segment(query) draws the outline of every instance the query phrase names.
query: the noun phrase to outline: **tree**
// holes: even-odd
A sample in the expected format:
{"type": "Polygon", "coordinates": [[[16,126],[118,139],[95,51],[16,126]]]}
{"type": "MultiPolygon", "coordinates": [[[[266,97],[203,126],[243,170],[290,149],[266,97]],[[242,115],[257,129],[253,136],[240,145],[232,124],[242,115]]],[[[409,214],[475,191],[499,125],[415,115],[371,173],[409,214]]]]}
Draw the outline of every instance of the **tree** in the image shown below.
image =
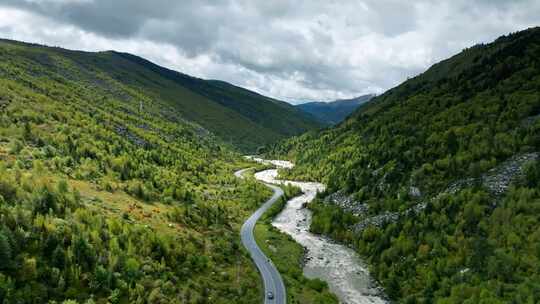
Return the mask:
{"type": "Polygon", "coordinates": [[[65,266],[65,252],[63,248],[60,245],[56,247],[52,254],[52,262],[54,266],[60,269],[63,269],[65,266]]]}
{"type": "Polygon", "coordinates": [[[15,285],[13,281],[10,277],[6,277],[6,276],[0,273],[0,303],[8,303],[10,296],[15,290],[15,285]]]}
{"type": "Polygon", "coordinates": [[[76,261],[81,264],[88,269],[92,268],[92,267],[95,262],[96,256],[95,258],[95,253],[93,248],[84,237],[78,237],[74,242],[73,247],[73,251],[76,261]]]}
{"type": "Polygon", "coordinates": [[[0,230],[0,269],[5,269],[9,267],[11,265],[12,251],[11,245],[7,237],[4,233],[4,232],[0,230]]]}
{"type": "Polygon", "coordinates": [[[33,280],[38,277],[37,276],[38,272],[37,271],[37,263],[35,258],[26,258],[23,262],[20,270],[20,274],[21,278],[25,281],[29,281],[33,280]]]}
{"type": "Polygon", "coordinates": [[[540,185],[540,161],[536,161],[526,165],[525,170],[526,177],[525,179],[528,186],[532,188],[540,185]]]}
{"type": "Polygon", "coordinates": [[[104,266],[98,265],[100,266],[97,266],[94,272],[94,276],[92,281],[91,281],[90,285],[94,290],[98,291],[101,289],[109,289],[110,287],[110,280],[111,276],[108,270],[103,267],[104,266]]]}
{"type": "Polygon", "coordinates": [[[23,133],[23,137],[26,141],[30,141],[31,140],[33,136],[32,135],[32,128],[29,122],[25,122],[24,124],[23,133]]]}
{"type": "Polygon", "coordinates": [[[56,211],[56,199],[53,192],[46,186],[44,185],[33,193],[34,213],[46,214],[51,210],[56,211]]]}
{"type": "Polygon", "coordinates": [[[125,266],[125,270],[126,274],[130,280],[132,282],[138,278],[139,274],[139,270],[140,266],[136,259],[132,258],[130,258],[126,261],[125,266]]]}

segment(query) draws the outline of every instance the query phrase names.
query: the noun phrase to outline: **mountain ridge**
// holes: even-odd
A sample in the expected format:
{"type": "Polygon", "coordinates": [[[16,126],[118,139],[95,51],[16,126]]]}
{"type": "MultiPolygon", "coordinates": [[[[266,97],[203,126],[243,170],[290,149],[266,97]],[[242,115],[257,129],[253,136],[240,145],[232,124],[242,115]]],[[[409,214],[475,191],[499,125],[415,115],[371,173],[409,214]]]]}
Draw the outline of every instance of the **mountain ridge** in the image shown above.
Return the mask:
{"type": "Polygon", "coordinates": [[[4,48],[12,44],[10,56],[27,56],[26,60],[32,61],[34,65],[41,65],[48,68],[47,74],[52,75],[56,72],[69,78],[84,75],[84,80],[98,86],[120,87],[115,84],[121,84],[123,93],[118,94],[131,95],[130,99],[136,99],[135,95],[144,95],[152,102],[158,103],[173,116],[180,117],[198,124],[215,134],[225,142],[232,144],[245,152],[255,151],[257,147],[309,130],[317,129],[321,126],[316,120],[284,102],[276,100],[222,81],[200,79],[158,65],[135,55],[113,51],[94,52],[76,51],[4,39],[0,42],[4,48]],[[77,65],[69,70],[64,70],[60,67],[62,60],[68,60],[77,65]],[[99,80],[103,76],[108,77],[107,81],[99,80]],[[126,89],[133,93],[126,94],[126,89]]]}
{"type": "Polygon", "coordinates": [[[374,94],[366,94],[358,97],[347,99],[342,99],[323,102],[319,101],[302,103],[294,106],[312,115],[322,122],[328,125],[335,125],[341,122],[349,115],[354,112],[357,108],[366,103],[377,95],[374,94]]]}

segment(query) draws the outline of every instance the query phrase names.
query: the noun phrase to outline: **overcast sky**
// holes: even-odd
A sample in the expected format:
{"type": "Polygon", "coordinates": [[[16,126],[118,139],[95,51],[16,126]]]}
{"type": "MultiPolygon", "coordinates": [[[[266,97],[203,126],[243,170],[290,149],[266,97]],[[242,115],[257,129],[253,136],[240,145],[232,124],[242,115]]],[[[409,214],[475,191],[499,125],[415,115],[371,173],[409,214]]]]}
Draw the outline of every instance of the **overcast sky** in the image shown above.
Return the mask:
{"type": "Polygon", "coordinates": [[[350,97],[367,93],[380,93],[423,71],[432,64],[479,42],[489,42],[501,35],[540,24],[540,0],[433,0],[417,1],[355,0],[351,1],[315,0],[206,0],[0,0],[0,37],[84,50],[116,50],[137,54],[164,66],[198,77],[224,80],[277,98],[293,102],[300,100],[327,100],[350,97]]]}

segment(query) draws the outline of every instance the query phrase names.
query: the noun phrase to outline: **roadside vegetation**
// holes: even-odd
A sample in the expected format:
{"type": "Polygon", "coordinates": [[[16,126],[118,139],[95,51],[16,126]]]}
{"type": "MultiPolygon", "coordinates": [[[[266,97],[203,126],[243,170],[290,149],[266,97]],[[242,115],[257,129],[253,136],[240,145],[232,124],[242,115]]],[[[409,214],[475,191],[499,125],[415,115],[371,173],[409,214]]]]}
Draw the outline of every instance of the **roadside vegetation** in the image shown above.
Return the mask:
{"type": "Polygon", "coordinates": [[[315,304],[327,304],[338,303],[338,298],[329,291],[327,283],[318,279],[308,279],[303,275],[304,249],[301,245],[297,243],[288,235],[281,232],[271,225],[272,220],[285,206],[287,201],[301,193],[299,188],[291,186],[280,186],[284,189],[285,195],[269,209],[255,227],[255,236],[257,243],[267,257],[269,257],[275,265],[283,278],[287,292],[287,299],[288,303],[315,304]]]}

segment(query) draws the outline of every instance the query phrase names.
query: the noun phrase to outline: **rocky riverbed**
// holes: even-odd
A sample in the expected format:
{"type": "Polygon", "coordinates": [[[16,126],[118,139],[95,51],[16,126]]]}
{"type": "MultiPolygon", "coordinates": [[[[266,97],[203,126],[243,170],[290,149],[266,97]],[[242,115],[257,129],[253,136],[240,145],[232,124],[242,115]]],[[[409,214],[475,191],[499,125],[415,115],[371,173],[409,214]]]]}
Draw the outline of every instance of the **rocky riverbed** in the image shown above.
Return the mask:
{"type": "MultiPolygon", "coordinates": [[[[302,189],[303,194],[288,201],[282,212],[276,216],[272,224],[281,231],[290,235],[300,244],[306,248],[306,255],[304,269],[304,274],[310,278],[318,278],[327,282],[331,291],[337,295],[343,304],[387,303],[382,290],[370,276],[365,264],[353,250],[324,237],[308,232],[311,221],[311,213],[308,209],[304,208],[305,204],[310,202],[315,198],[317,191],[323,191],[325,186],[319,183],[309,182],[284,181],[277,179],[278,173],[276,168],[255,173],[255,178],[266,183],[279,184],[291,184],[302,189]]],[[[291,168],[294,164],[284,161],[270,161],[252,158],[257,161],[269,163],[282,168],[291,168]]]]}

